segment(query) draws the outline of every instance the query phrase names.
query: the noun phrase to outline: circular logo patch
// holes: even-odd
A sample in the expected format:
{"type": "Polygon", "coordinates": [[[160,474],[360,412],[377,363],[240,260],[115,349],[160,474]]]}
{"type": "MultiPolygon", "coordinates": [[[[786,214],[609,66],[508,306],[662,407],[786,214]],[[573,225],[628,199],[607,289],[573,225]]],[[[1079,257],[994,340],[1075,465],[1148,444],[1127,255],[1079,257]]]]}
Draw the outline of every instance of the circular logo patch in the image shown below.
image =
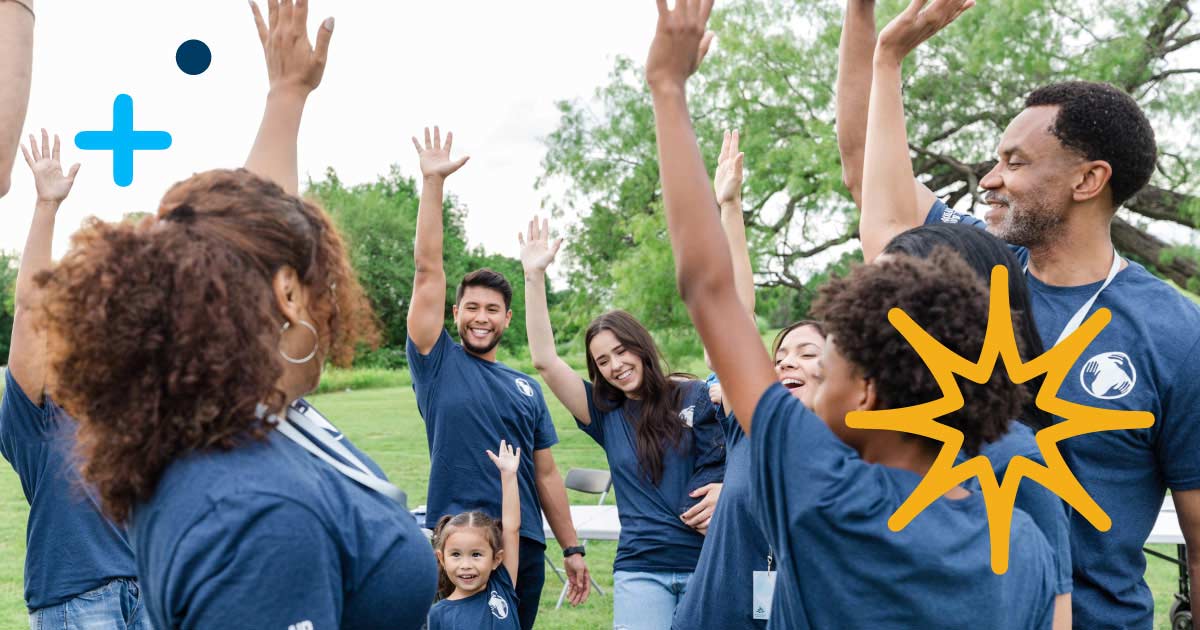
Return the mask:
{"type": "Polygon", "coordinates": [[[1108,352],[1093,356],[1084,365],[1080,373],[1080,381],[1083,388],[1091,395],[1100,399],[1109,400],[1122,398],[1131,391],[1136,383],[1136,371],[1130,358],[1123,352],[1108,352]]]}
{"type": "Polygon", "coordinates": [[[507,619],[509,612],[508,604],[504,598],[494,591],[491,591],[488,603],[492,613],[497,619],[507,619]]]}
{"type": "Polygon", "coordinates": [[[520,392],[528,397],[532,397],[534,394],[534,390],[527,380],[520,378],[515,379],[515,383],[517,387],[520,392]]]}

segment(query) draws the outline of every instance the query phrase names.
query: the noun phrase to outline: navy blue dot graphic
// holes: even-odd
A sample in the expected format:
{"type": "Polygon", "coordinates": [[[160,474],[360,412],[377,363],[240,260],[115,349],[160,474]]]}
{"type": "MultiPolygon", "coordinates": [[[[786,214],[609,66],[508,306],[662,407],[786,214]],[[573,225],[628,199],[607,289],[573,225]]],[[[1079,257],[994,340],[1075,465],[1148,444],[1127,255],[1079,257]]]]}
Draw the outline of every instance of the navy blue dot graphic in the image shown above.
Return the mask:
{"type": "Polygon", "coordinates": [[[185,73],[191,75],[199,75],[207,70],[211,62],[211,52],[208,46],[200,40],[193,39],[184,42],[179,47],[176,54],[176,61],[179,68],[185,73]]]}

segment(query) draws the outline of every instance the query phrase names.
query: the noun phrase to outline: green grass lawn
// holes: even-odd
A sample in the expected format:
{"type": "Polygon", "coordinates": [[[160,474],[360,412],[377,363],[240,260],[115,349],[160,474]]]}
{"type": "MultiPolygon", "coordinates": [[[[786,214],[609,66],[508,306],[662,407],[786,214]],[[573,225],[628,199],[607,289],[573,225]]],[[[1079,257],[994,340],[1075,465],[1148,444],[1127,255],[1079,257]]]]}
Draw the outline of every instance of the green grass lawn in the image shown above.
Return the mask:
{"type": "MultiPolygon", "coordinates": [[[[393,482],[408,493],[411,505],[424,504],[429,463],[424,427],[417,411],[412,390],[407,387],[323,394],[313,397],[314,403],[348,435],[356,445],[372,456],[385,470],[393,482]]],[[[0,628],[23,628],[28,624],[22,597],[22,582],[27,508],[16,474],[6,467],[0,475],[0,502],[4,503],[0,523],[0,628]]],[[[580,608],[553,609],[560,587],[559,582],[549,573],[537,625],[540,630],[611,628],[611,598],[594,596],[580,608]]],[[[607,468],[604,454],[587,436],[577,429],[565,409],[552,397],[548,400],[561,441],[553,450],[562,473],[573,467],[607,468]]],[[[1165,618],[1175,586],[1177,573],[1174,566],[1150,557],[1147,579],[1156,595],[1156,628],[1169,629],[1165,618]]],[[[611,597],[611,567],[615,552],[615,543],[594,542],[589,544],[588,564],[597,580],[611,597]]],[[[592,495],[572,493],[571,503],[595,503],[592,495]]],[[[551,542],[550,557],[557,557],[557,546],[551,542]]],[[[1173,548],[1160,545],[1162,551],[1173,555],[1173,548]]]]}

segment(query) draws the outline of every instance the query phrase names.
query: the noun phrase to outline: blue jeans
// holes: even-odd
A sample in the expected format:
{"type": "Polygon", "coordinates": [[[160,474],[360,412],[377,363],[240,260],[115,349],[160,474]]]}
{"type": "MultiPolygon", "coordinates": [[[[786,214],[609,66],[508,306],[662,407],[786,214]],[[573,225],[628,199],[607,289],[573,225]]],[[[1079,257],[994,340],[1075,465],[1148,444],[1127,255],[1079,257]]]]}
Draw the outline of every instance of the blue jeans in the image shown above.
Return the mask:
{"type": "Polygon", "coordinates": [[[31,630],[153,630],[144,606],[141,601],[139,589],[136,580],[117,578],[96,589],[86,592],[60,604],[31,611],[29,617],[31,630]]]}
{"type": "Polygon", "coordinates": [[[614,587],[613,604],[614,608],[613,623],[614,630],[666,630],[670,628],[676,607],[683,598],[692,573],[670,572],[655,573],[643,572],[617,571],[614,575],[614,587]]]}

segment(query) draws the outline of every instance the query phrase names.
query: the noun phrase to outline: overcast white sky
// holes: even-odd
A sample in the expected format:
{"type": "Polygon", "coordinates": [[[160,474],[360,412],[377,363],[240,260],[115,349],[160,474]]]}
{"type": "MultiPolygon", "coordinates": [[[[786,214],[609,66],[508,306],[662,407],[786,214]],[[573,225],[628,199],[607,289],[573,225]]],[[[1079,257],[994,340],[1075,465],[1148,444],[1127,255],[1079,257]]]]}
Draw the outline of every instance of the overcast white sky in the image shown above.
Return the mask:
{"type": "MultiPolygon", "coordinates": [[[[533,189],[544,151],[541,139],[557,127],[556,99],[587,97],[604,80],[618,53],[643,58],[655,26],[655,4],[648,0],[606,0],[602,2],[465,0],[455,1],[310,0],[310,34],[327,15],[337,18],[324,83],[309,100],[300,136],[299,173],[319,179],[330,165],[346,183],[368,182],[397,162],[409,176],[419,172],[410,136],[435,123],[455,132],[455,153],[472,155],[471,162],[449,179],[447,188],[469,206],[468,239],[494,252],[517,255],[516,231],[536,211],[544,194],[533,189]]],[[[58,214],[54,256],[65,253],[69,236],[87,215],[114,219],[129,211],[153,211],[168,185],[201,170],[242,165],[256,133],[267,88],[264,61],[246,0],[123,0],[119,3],[52,0],[38,2],[33,85],[26,132],[44,127],[63,136],[63,160],[83,163],[75,188],[58,214]],[[72,138],[80,130],[110,129],[112,101],[120,92],[132,95],[136,128],[171,132],[174,143],[168,151],[136,153],[133,185],[121,189],[112,182],[111,153],[76,150],[72,138]],[[205,41],[214,53],[211,67],[201,76],[187,76],[176,67],[174,55],[178,45],[189,38],[205,41]]],[[[22,249],[35,197],[32,176],[18,154],[11,193],[0,200],[0,249],[22,249]]]]}
{"type": "MultiPolygon", "coordinates": [[[[408,175],[418,174],[417,159],[408,137],[435,123],[455,132],[456,154],[470,153],[472,161],[449,180],[448,189],[471,208],[466,224],[469,241],[492,251],[516,256],[515,232],[538,208],[544,193],[533,189],[545,148],[541,141],[559,122],[554,102],[566,98],[586,98],[605,80],[617,54],[643,59],[653,32],[656,12],[652,0],[521,0],[517,3],[482,0],[310,0],[310,34],[327,15],[337,18],[325,80],[310,99],[300,135],[300,174],[320,178],[331,165],[348,184],[370,181],[397,162],[408,175]]],[[[118,3],[77,0],[38,1],[33,87],[26,132],[44,127],[63,136],[65,161],[83,163],[74,191],[60,212],[53,255],[64,254],[69,236],[87,215],[114,219],[129,211],[153,211],[168,185],[201,170],[242,165],[257,129],[267,86],[264,65],[248,4],[241,0],[122,0],[118,3]],[[169,131],[175,143],[166,151],[136,153],[134,184],[121,189],[112,182],[110,152],[78,151],[72,142],[77,131],[111,128],[111,103],[120,92],[132,95],[136,128],[169,131]],[[188,39],[204,40],[214,53],[211,67],[201,76],[187,76],[176,67],[174,55],[179,44],[188,39]]],[[[11,193],[0,201],[0,250],[22,248],[36,196],[28,169],[18,154],[11,193]]],[[[1187,66],[1200,66],[1200,49],[1176,61],[1187,66]]]]}

